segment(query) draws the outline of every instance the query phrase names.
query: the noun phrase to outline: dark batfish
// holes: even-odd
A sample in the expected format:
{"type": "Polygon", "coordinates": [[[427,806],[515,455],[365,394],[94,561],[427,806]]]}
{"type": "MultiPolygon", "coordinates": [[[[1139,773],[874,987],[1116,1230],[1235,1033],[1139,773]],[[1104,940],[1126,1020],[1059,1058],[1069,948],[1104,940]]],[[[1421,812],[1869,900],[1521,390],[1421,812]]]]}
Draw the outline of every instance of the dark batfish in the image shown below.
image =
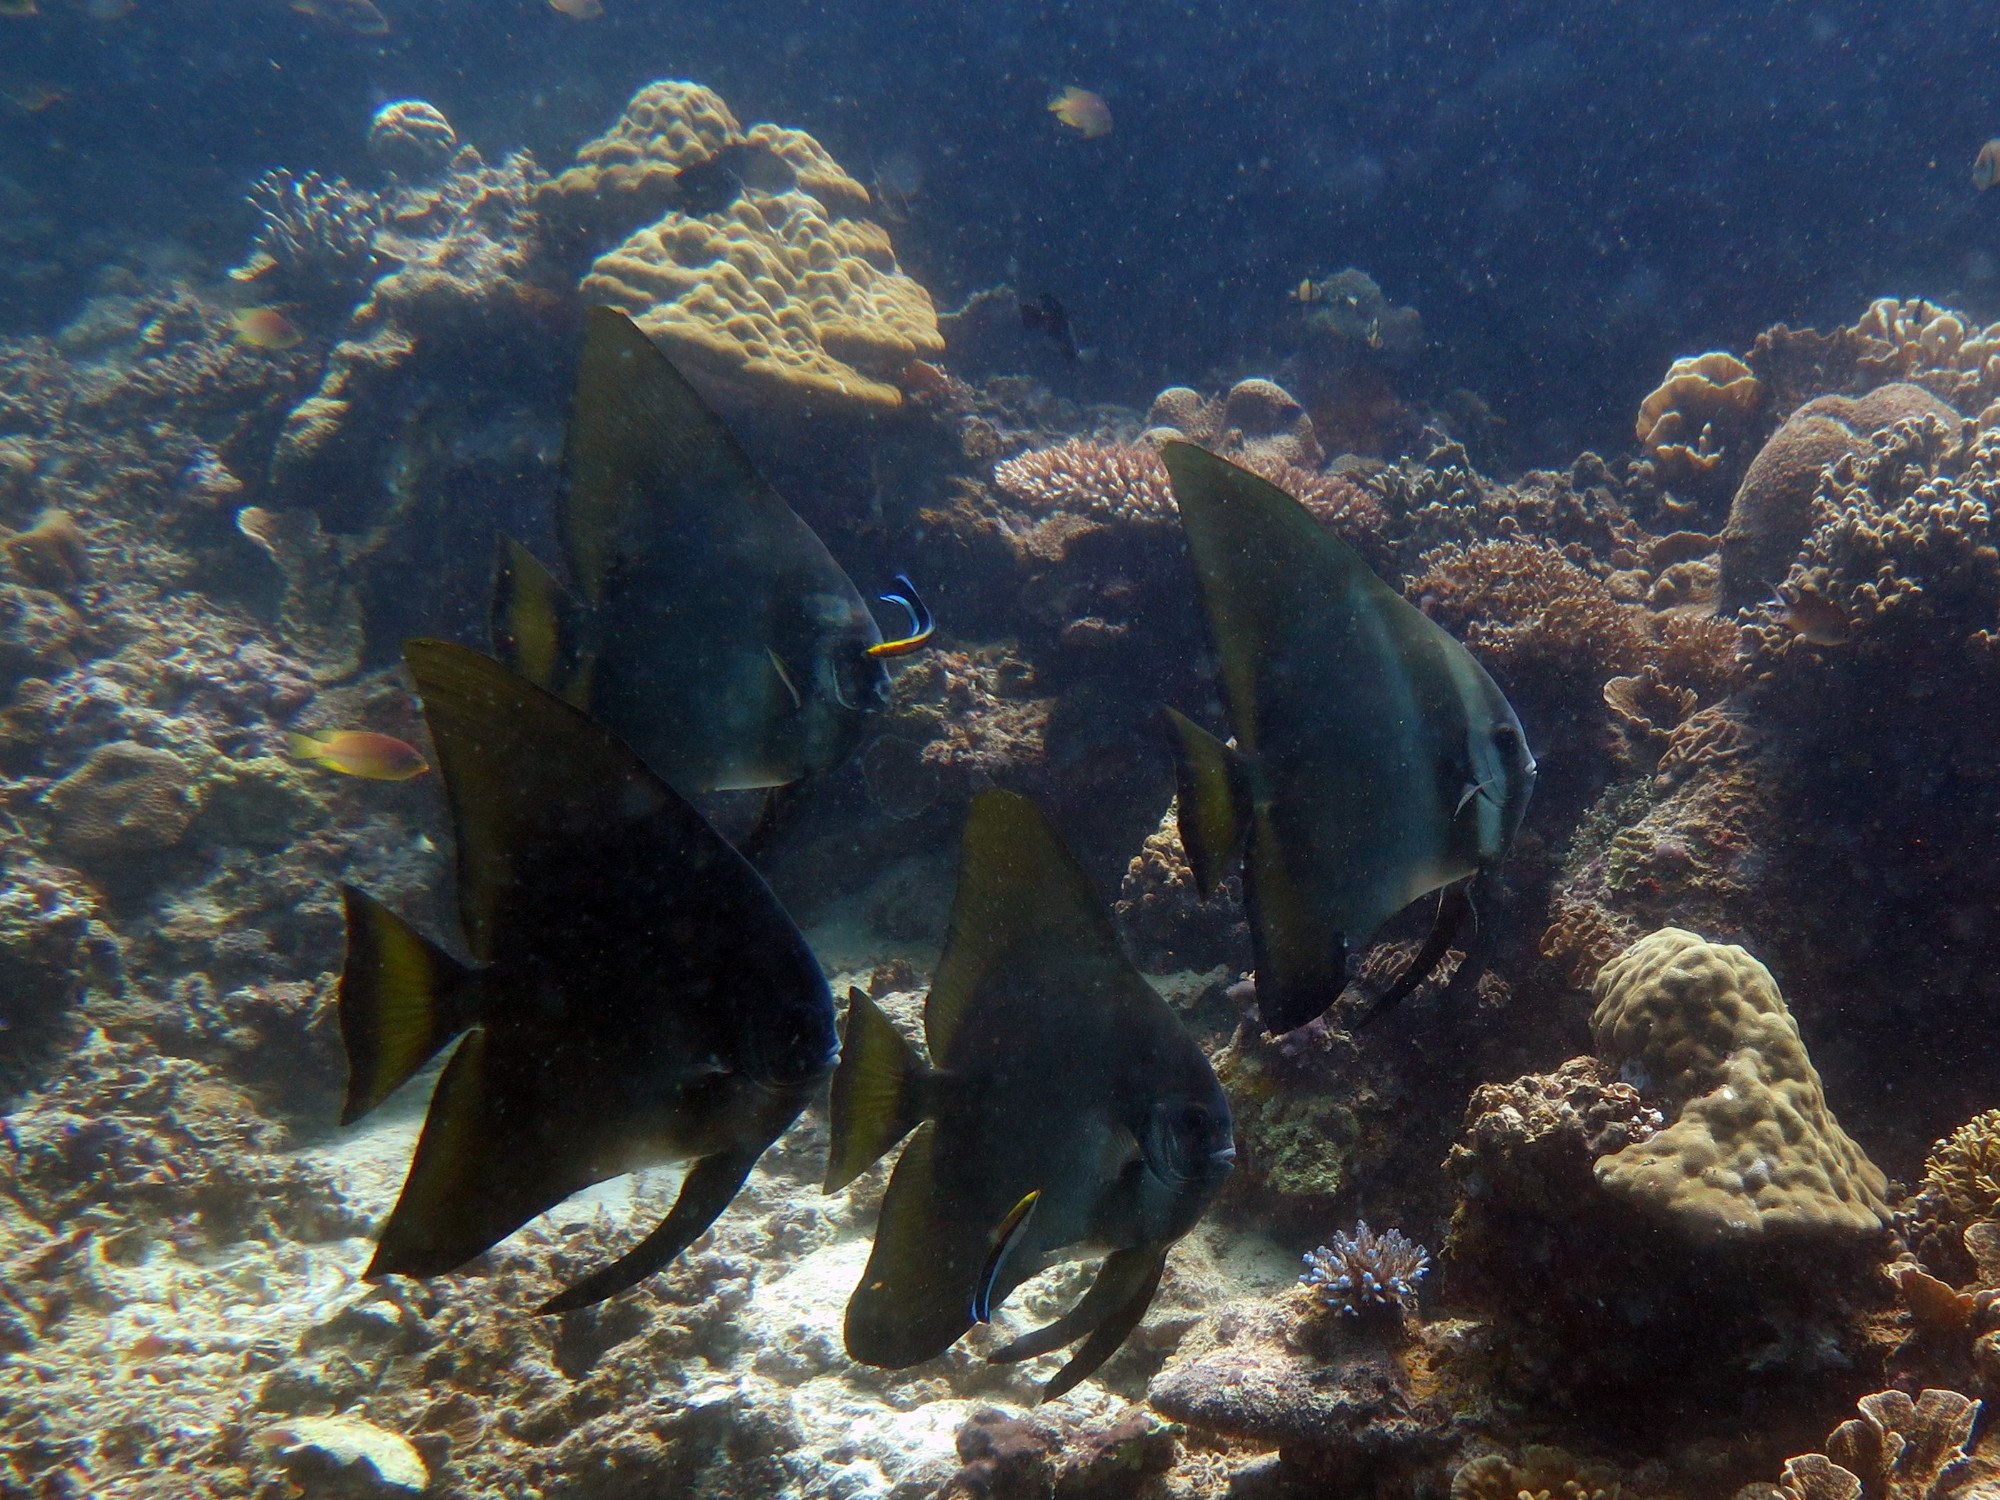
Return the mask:
{"type": "Polygon", "coordinates": [[[1366,942],[1386,919],[1428,892],[1446,890],[1427,943],[1369,1017],[1390,1008],[1434,970],[1473,911],[1469,879],[1499,866],[1520,825],[1535,780],[1535,764],[1517,716],[1489,675],[1459,643],[1375,576],[1357,554],[1276,487],[1193,445],[1170,441],[1163,450],[1200,587],[1236,743],[1234,749],[1167,709],[1178,766],[1180,830],[1199,888],[1210,892],[1242,852],[1260,1008],[1267,1030],[1280,1035],[1322,1014],[1344,988],[1347,945],[1366,942]]]}
{"type": "Polygon", "coordinates": [[[461,965],[364,892],[346,889],[348,945],[338,1009],[350,1070],[343,1124],[370,1111],[458,1034],[466,1033],[437,1084],[409,1175],[367,1273],[429,1276],[451,1271],[551,1206],[590,1185],[642,1167],[693,1159],[671,1214],[629,1252],[544,1304],[544,1312],[585,1306],[632,1285],[672,1260],[728,1206],[757,1158],[795,1119],[837,1057],[831,997],[812,953],[761,878],[690,806],[602,726],[475,651],[422,639],[404,647],[431,730],[456,832],[459,914],[474,968],[461,965]]]}
{"type": "Polygon", "coordinates": [[[719,213],[728,208],[745,191],[745,183],[736,162],[745,147],[725,147],[706,158],[679,170],[673,180],[677,209],[693,216],[719,213]]]}
{"type": "Polygon", "coordinates": [[[1169,1246],[1196,1224],[1234,1161],[1229,1103],[1202,1052],[1123,954],[1089,881],[1029,800],[991,789],[974,800],[967,822],[949,934],[926,1007],[927,1068],[872,1000],[851,992],[843,1062],[834,1079],[828,1191],[845,1186],[913,1129],[886,1193],[871,1258],[846,1311],[845,1340],[849,1355],[867,1364],[899,1369],[939,1355],[1063,1249],[1109,1251],[1093,1286],[1067,1315],[996,1353],[1003,1362],[1023,1359],[1084,1341],[1044,1393],[1059,1396],[1098,1368],[1141,1320],[1158,1284],[1169,1246]]]}
{"type": "Polygon", "coordinates": [[[1076,362],[1080,357],[1066,309],[1052,293],[1044,292],[1035,303],[1021,302],[1018,307],[1024,332],[1044,332],[1068,360],[1076,362]]]}
{"type": "Polygon", "coordinates": [[[557,521],[570,579],[583,597],[573,601],[528,550],[510,539],[503,547],[491,625],[496,654],[523,675],[597,717],[682,794],[778,786],[841,766],[856,747],[869,714],[887,702],[885,659],[920,647],[923,633],[887,643],[854,585],[817,536],[758,473],[718,417],[627,316],[610,308],[592,307],[567,438],[557,521]]]}

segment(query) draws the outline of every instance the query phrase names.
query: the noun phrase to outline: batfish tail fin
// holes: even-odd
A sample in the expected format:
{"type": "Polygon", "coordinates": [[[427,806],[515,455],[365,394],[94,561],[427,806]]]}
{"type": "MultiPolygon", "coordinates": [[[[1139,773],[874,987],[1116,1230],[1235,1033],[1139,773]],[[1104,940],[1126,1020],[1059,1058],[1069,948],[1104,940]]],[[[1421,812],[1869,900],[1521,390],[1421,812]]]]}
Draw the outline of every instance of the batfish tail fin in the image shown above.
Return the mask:
{"type": "Polygon", "coordinates": [[[343,886],[348,948],[338,991],[337,1011],[349,1067],[349,1083],[340,1123],[353,1123],[402,1085],[466,1025],[462,1000],[476,976],[386,907],[357,888],[343,886]]]}
{"type": "Polygon", "coordinates": [[[1179,833],[1200,894],[1207,900],[1242,852],[1249,828],[1248,797],[1244,794],[1241,760],[1235,751],[1173,708],[1163,708],[1160,716],[1169,733],[1176,766],[1179,833]]]}
{"type": "Polygon", "coordinates": [[[588,708],[588,674],[583,645],[580,607],[529,549],[512,537],[502,536],[496,568],[489,619],[489,633],[495,657],[521,677],[579,707],[588,708]]]}
{"type": "Polygon", "coordinates": [[[923,1120],[923,1086],[930,1073],[917,1052],[874,1001],[858,990],[850,990],[840,1058],[830,1089],[831,1143],[824,1189],[830,1193],[845,1188],[923,1120]]]}

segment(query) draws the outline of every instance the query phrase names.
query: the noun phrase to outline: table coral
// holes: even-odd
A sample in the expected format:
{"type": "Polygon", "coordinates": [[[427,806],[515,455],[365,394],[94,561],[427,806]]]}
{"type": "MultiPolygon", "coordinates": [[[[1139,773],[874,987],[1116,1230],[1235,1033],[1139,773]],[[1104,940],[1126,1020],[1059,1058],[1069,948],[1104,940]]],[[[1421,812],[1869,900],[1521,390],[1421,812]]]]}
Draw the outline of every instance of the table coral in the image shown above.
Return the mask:
{"type": "Polygon", "coordinates": [[[1781,578],[1810,525],[1822,473],[1843,458],[1867,452],[1872,440],[1904,420],[1932,417],[1954,430],[1958,415],[1930,393],[1912,384],[1884,385],[1855,400],[1835,394],[1816,398],[1793,412],[1759,450],[1738,486],[1721,538],[1722,602],[1732,609],[1754,601],[1781,578]]]}
{"type": "Polygon", "coordinates": [[[1785,1002],[1769,972],[1745,951],[1669,927],[1639,941],[1600,972],[1594,988],[1593,1035],[1601,1057],[1678,1112],[1674,1123],[1650,1138],[1600,1159],[1594,1171],[1601,1186],[1660,1215],[1690,1236],[1878,1232],[1887,1223],[1886,1178],[1835,1121],[1785,1002]]]}
{"type": "Polygon", "coordinates": [[[1725,488],[1743,462],[1736,449],[1758,410],[1762,395],[1760,383],[1747,365],[1729,353],[1717,351],[1675,360],[1661,384],[1643,399],[1636,420],[1636,435],[1660,482],[1670,488],[1685,488],[1695,494],[1725,488]]]}

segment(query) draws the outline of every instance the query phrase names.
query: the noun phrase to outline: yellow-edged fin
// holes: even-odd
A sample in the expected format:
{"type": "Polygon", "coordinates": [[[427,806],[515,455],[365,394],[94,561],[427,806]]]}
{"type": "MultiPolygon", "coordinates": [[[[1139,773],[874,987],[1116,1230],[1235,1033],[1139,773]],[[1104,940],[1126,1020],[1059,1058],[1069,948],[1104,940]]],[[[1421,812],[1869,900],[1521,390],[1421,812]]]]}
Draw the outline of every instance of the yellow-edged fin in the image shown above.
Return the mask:
{"type": "Polygon", "coordinates": [[[1259,919],[1251,924],[1259,1009],[1267,1032],[1279,1036],[1317,1017],[1337,999],[1345,985],[1345,943],[1342,935],[1331,930],[1287,867],[1285,851],[1266,811],[1254,815],[1246,864],[1246,904],[1253,904],[1259,919]]]}
{"type": "Polygon", "coordinates": [[[946,1220],[936,1180],[935,1125],[928,1121],[914,1133],[898,1161],[880,1211],[874,1244],[859,1287],[849,1301],[844,1320],[844,1344],[851,1358],[883,1368],[904,1368],[942,1352],[970,1326],[966,1280],[971,1264],[959,1264],[951,1249],[960,1227],[946,1220]]]}
{"type": "Polygon", "coordinates": [[[1176,765],[1179,833],[1199,891],[1204,899],[1211,895],[1242,852],[1249,825],[1238,758],[1227,745],[1175,710],[1166,707],[1161,713],[1169,732],[1176,765]]]}
{"type": "Polygon", "coordinates": [[[293,732],[287,735],[288,753],[293,760],[304,763],[323,763],[328,746],[320,737],[305,733],[293,732]]]}
{"type": "Polygon", "coordinates": [[[929,1072],[913,1047],[874,1001],[858,990],[850,988],[839,1061],[830,1092],[831,1139],[824,1191],[836,1192],[848,1185],[921,1122],[920,1086],[929,1072]]]}
{"type": "Polygon", "coordinates": [[[496,569],[488,629],[496,658],[527,680],[579,707],[588,708],[587,693],[579,695],[578,609],[549,570],[523,544],[511,537],[503,537],[496,569]]]}
{"type": "Polygon", "coordinates": [[[409,1078],[465,1026],[462,1000],[474,975],[379,902],[352,886],[343,887],[347,932],[347,952],[338,992],[337,1011],[350,1072],[341,1124],[351,1123],[372,1109],[409,1078]]]}
{"type": "Polygon", "coordinates": [[[1009,1257],[1024,1237],[1041,1193],[1038,1189],[1029,1192],[1012,1208],[993,1233],[993,1246],[976,1282],[970,1311],[973,1322],[990,1323],[993,1290],[1009,1257]]]}

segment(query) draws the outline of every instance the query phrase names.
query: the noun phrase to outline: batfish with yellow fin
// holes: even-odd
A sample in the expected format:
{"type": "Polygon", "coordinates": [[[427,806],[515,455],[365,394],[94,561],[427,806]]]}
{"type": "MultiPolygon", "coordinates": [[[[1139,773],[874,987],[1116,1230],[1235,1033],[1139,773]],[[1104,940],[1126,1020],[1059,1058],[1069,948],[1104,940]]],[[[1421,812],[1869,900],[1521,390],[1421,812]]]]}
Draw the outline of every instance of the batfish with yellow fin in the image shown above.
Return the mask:
{"type": "Polygon", "coordinates": [[[1172,709],[1166,710],[1178,769],[1180,831],[1197,884],[1206,896],[1242,855],[1261,1015],[1268,1032],[1281,1035],[1319,1016],[1344,989],[1346,953],[1410,903],[1431,892],[1446,891],[1425,946],[1364,1020],[1392,1007],[1433,971],[1474,913],[1470,882],[1498,868],[1519,829],[1537,772],[1523,729],[1499,687],[1464,647],[1376,576],[1350,547],[1319,525],[1298,501],[1258,477],[1190,444],[1171,441],[1162,447],[1197,577],[1235,740],[1232,748],[1172,709]]]}
{"type": "Polygon", "coordinates": [[[1067,1314],[994,1354],[1012,1362],[1082,1343],[1043,1394],[1060,1396],[1104,1363],[1144,1316],[1159,1282],[1169,1247],[1196,1224],[1234,1162],[1229,1104],[1204,1054],[1119,948],[1107,914],[1082,871],[1031,801],[992,789],[975,798],[968,815],[948,936],[924,1014],[929,1066],[868,997],[851,991],[841,1064],[833,1080],[828,1191],[839,1190],[912,1131],[888,1186],[871,1255],[845,1316],[845,1348],[861,1363],[900,1369],[940,1355],[1024,1281],[1068,1252],[1109,1252],[1092,1286],[1067,1314]]]}
{"type": "Polygon", "coordinates": [[[722,422],[672,364],[623,312],[591,307],[565,450],[557,524],[574,600],[525,546],[504,544],[491,625],[497,655],[529,679],[593,714],[682,794],[778,786],[843,765],[889,690],[884,660],[920,649],[930,633],[930,620],[914,592],[884,597],[909,609],[910,635],[887,642],[851,580],[817,536],[758,472],[722,422]]]}
{"type": "Polygon", "coordinates": [[[366,1274],[432,1276],[455,1269],[537,1215],[591,1184],[652,1165],[692,1159],[671,1213],[626,1254],[570,1286],[541,1310],[561,1311],[603,1300],[666,1265],[715,1221],[766,1148],[790,1125],[830,1072],[837,1054],[832,999],[812,953],[763,880],[687,803],[602,726],[488,658],[455,644],[417,640],[404,647],[431,732],[456,834],[458,911],[473,966],[463,965],[360,890],[345,889],[348,944],[337,1007],[350,1070],[343,1124],[364,1116],[455,1038],[463,1036],[437,1083],[412,1166],[366,1274]]]}

